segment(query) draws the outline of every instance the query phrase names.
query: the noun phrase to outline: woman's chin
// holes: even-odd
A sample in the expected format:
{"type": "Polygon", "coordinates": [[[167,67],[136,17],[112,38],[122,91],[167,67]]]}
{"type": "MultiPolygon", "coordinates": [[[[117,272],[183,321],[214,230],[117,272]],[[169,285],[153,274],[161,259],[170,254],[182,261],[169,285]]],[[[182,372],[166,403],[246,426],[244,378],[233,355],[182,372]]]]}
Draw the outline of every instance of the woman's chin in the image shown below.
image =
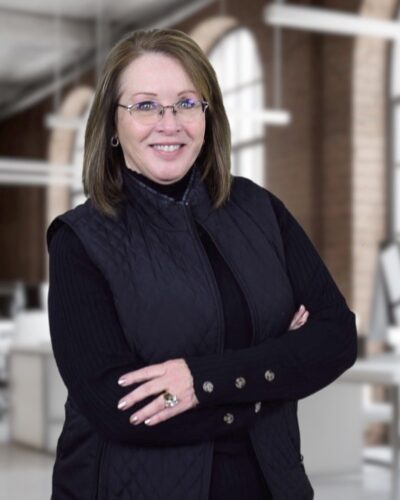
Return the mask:
{"type": "Polygon", "coordinates": [[[164,183],[171,183],[176,182],[185,176],[190,167],[187,166],[183,167],[169,165],[167,166],[163,166],[159,168],[150,171],[149,173],[155,182],[164,183]]]}

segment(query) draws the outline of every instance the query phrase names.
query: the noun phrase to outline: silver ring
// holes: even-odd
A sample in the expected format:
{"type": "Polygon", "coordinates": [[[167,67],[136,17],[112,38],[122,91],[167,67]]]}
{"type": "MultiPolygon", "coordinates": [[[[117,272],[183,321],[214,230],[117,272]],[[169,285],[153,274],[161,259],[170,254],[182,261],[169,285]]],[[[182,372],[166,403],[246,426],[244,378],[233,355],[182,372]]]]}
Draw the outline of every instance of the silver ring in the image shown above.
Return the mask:
{"type": "Polygon", "coordinates": [[[164,392],[163,396],[164,400],[164,407],[167,408],[173,407],[177,405],[179,402],[179,401],[176,396],[168,392],[164,392]]]}

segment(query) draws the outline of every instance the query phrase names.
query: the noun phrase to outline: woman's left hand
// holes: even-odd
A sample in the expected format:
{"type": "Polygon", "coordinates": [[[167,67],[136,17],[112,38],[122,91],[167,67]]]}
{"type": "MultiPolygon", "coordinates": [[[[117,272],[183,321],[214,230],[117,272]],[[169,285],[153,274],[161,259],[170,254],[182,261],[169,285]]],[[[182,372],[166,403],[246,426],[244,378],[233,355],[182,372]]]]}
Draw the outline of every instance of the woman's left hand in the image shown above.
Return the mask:
{"type": "Polygon", "coordinates": [[[130,417],[130,422],[136,425],[143,422],[147,425],[154,425],[166,420],[194,407],[199,403],[194,391],[193,378],[189,368],[184,359],[180,358],[166,361],[167,362],[147,366],[143,368],[130,372],[121,376],[118,381],[119,385],[124,387],[136,383],[145,382],[121,399],[118,404],[118,408],[122,410],[126,410],[142,400],[152,395],[161,394],[150,403],[139,410],[130,417]],[[178,398],[178,404],[172,407],[165,408],[164,404],[165,402],[163,394],[166,390],[178,398]],[[124,379],[124,383],[120,382],[124,379]]]}

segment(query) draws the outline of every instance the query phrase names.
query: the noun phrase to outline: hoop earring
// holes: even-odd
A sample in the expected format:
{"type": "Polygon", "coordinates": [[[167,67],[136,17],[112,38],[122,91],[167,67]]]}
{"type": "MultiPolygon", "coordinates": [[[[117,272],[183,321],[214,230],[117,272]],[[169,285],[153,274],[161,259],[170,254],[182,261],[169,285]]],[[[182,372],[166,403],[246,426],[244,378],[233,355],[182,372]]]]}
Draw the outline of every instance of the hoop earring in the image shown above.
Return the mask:
{"type": "Polygon", "coordinates": [[[114,148],[118,147],[120,143],[119,144],[119,140],[117,136],[113,136],[115,137],[112,137],[110,143],[111,141],[111,146],[114,148]]]}

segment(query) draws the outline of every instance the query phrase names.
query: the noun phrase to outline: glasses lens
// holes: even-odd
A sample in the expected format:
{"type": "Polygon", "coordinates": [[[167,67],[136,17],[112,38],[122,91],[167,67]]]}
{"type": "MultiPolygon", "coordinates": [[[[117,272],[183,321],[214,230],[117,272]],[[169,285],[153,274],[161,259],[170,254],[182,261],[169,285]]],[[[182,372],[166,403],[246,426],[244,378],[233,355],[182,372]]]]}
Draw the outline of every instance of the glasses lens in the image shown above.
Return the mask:
{"type": "Polygon", "coordinates": [[[185,99],[178,102],[175,106],[177,113],[179,117],[182,121],[190,121],[198,119],[201,115],[203,111],[202,101],[197,101],[190,99],[185,99]]]}
{"type": "Polygon", "coordinates": [[[162,110],[162,105],[156,102],[152,101],[144,101],[136,104],[132,109],[132,113],[137,121],[141,123],[146,125],[148,124],[152,124],[157,122],[161,116],[162,110]]]}

